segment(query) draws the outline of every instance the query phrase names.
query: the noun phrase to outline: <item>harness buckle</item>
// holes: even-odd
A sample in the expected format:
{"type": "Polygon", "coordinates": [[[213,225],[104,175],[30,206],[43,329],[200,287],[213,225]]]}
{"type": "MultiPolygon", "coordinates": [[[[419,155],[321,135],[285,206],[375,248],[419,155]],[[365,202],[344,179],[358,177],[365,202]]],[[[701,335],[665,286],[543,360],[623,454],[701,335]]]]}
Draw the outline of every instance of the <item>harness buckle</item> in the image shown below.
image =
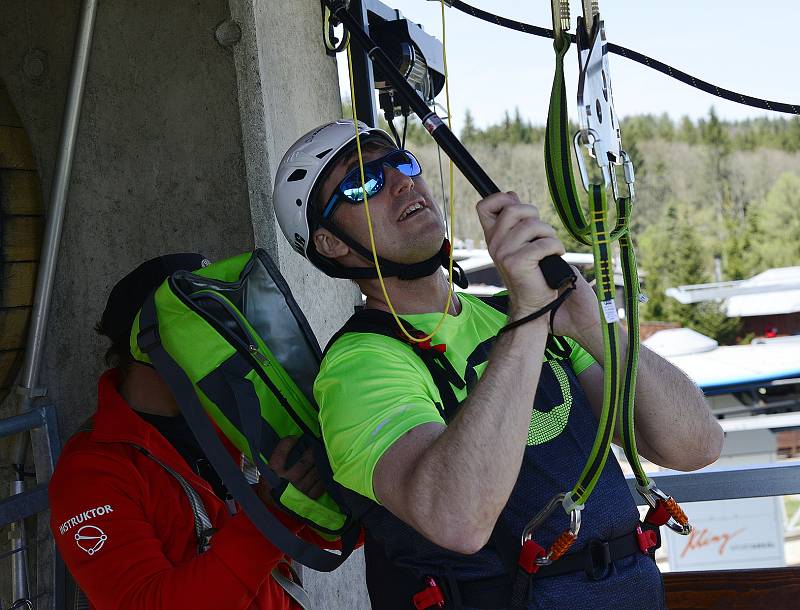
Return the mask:
{"type": "Polygon", "coordinates": [[[636,532],[637,540],[640,551],[644,554],[650,554],[650,549],[657,547],[659,543],[657,531],[650,529],[645,529],[643,530],[641,526],[637,526],[636,532]]]}
{"type": "Polygon", "coordinates": [[[429,608],[445,608],[445,600],[443,592],[436,582],[432,577],[426,577],[425,580],[427,587],[413,596],[412,601],[416,610],[425,610],[429,608]]]}
{"type": "Polygon", "coordinates": [[[687,535],[692,532],[692,527],[686,515],[674,499],[661,490],[651,480],[646,487],[637,484],[637,491],[647,502],[652,509],[648,512],[648,520],[654,524],[659,525],[664,524],[677,533],[683,535],[687,535]],[[664,514],[668,515],[668,519],[664,523],[663,518],[664,514]],[[658,523],[659,519],[663,522],[658,523]]]}
{"type": "Polygon", "coordinates": [[[551,564],[565,554],[577,538],[581,525],[581,512],[585,506],[575,504],[570,493],[559,493],[551,499],[549,503],[532,519],[528,523],[524,529],[522,535],[521,543],[524,551],[526,543],[532,540],[534,531],[555,511],[557,507],[561,506],[570,518],[570,526],[559,535],[545,554],[535,558],[535,565],[539,567],[551,564]]]}
{"type": "Polygon", "coordinates": [[[140,348],[145,354],[149,354],[156,347],[161,344],[161,340],[157,323],[146,327],[141,328],[137,336],[137,342],[140,348]]]}
{"type": "Polygon", "coordinates": [[[609,567],[612,563],[611,553],[608,541],[595,538],[589,541],[586,546],[585,563],[585,572],[588,578],[595,581],[603,578],[607,573],[609,567]]]}

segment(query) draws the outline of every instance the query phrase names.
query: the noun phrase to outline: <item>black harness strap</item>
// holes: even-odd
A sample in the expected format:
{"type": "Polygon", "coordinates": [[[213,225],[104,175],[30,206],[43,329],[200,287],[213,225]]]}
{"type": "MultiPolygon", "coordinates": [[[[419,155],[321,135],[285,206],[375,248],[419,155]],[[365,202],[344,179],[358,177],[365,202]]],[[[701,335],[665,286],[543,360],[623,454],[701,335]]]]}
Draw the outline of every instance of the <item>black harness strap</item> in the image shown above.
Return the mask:
{"type": "MultiPolygon", "coordinates": [[[[459,403],[452,388],[463,389],[467,385],[456,371],[443,352],[438,351],[430,342],[421,343],[409,341],[399,329],[391,313],[373,309],[364,309],[356,312],[330,340],[325,350],[325,354],[339,337],[347,333],[370,333],[389,337],[407,344],[426,365],[439,392],[442,403],[436,405],[446,423],[454,417],[459,403]]],[[[408,323],[401,320],[406,331],[412,336],[421,337],[426,336],[408,323]]]]}

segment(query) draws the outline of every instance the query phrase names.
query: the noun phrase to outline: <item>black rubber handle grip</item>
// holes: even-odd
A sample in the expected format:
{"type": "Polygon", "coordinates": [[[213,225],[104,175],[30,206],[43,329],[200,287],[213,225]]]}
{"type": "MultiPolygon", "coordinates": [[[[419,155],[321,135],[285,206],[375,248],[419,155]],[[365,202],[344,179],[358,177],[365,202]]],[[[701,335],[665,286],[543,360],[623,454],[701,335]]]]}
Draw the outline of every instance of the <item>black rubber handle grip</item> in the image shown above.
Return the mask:
{"type": "MultiPolygon", "coordinates": [[[[374,42],[357,21],[346,9],[346,3],[342,0],[323,0],[331,11],[342,23],[359,46],[364,50],[371,60],[381,68],[391,81],[396,91],[418,117],[434,139],[482,197],[486,197],[500,190],[464,146],[436,113],[432,111],[418,93],[406,80],[381,48],[374,42]]],[[[576,277],[571,267],[560,257],[552,255],[540,261],[540,267],[546,281],[551,288],[556,289],[574,282],[576,277]]]]}

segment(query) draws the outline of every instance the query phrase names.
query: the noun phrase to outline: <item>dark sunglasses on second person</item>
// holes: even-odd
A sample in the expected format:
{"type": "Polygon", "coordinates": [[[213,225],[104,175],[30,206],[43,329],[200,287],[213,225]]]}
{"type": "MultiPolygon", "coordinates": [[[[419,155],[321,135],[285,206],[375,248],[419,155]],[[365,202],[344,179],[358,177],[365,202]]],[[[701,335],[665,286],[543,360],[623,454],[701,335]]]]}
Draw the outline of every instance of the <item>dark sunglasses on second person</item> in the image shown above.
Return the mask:
{"type": "Polygon", "coordinates": [[[381,191],[385,183],[384,165],[388,165],[405,175],[412,178],[421,174],[421,168],[419,163],[412,153],[406,150],[393,150],[388,154],[364,164],[364,178],[363,185],[359,166],[348,172],[336,188],[322,212],[322,219],[329,219],[339,203],[344,200],[352,204],[361,204],[366,196],[371,199],[381,191]]]}

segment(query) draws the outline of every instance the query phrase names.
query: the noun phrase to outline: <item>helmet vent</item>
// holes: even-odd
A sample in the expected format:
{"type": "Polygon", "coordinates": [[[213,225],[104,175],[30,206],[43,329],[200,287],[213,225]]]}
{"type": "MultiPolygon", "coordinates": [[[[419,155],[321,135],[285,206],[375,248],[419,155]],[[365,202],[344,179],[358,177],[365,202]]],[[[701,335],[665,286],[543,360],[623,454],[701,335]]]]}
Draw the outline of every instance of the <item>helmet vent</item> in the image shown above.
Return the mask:
{"type": "Polygon", "coordinates": [[[316,157],[320,159],[324,158],[326,156],[331,152],[332,148],[330,148],[328,149],[323,151],[317,154],[316,157]]]}
{"type": "Polygon", "coordinates": [[[301,180],[307,175],[307,170],[299,168],[294,171],[287,179],[288,182],[292,182],[301,180]]]}

